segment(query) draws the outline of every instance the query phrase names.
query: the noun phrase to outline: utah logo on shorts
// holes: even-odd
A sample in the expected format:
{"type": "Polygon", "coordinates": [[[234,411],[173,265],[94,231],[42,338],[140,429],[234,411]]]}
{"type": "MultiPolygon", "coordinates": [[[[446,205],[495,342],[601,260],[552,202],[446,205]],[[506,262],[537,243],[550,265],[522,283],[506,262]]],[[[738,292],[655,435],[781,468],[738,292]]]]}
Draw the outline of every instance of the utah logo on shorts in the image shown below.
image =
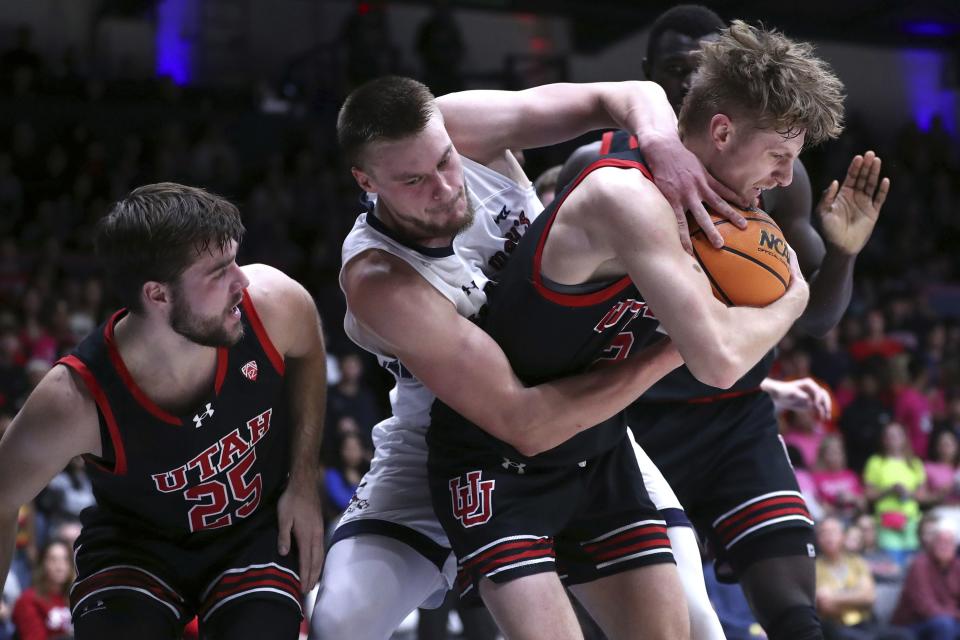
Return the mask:
{"type": "Polygon", "coordinates": [[[252,360],[244,364],[241,368],[241,372],[248,380],[253,381],[257,380],[258,370],[258,366],[256,360],[252,360]]]}
{"type": "Polygon", "coordinates": [[[481,481],[481,471],[471,471],[466,474],[467,486],[461,486],[459,477],[450,480],[449,484],[452,500],[452,508],[454,516],[467,528],[487,523],[492,515],[492,493],[495,487],[495,480],[481,481]]]}

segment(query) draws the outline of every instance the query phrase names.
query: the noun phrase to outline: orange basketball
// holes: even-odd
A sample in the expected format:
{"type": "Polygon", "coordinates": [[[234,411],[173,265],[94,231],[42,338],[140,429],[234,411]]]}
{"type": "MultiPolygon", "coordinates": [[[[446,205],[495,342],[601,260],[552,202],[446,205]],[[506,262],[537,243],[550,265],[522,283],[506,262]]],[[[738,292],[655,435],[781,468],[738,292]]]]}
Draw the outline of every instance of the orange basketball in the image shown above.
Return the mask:
{"type": "MultiPolygon", "coordinates": [[[[715,227],[724,238],[724,246],[719,250],[712,246],[701,229],[696,229],[691,235],[694,253],[712,285],[714,296],[729,306],[764,306],[780,298],[785,292],[790,280],[787,245],[781,230],[774,220],[760,209],[740,210],[748,222],[747,229],[741,230],[725,219],[715,214],[711,214],[715,227]]],[[[691,221],[691,228],[696,228],[696,223],[691,221]]]]}

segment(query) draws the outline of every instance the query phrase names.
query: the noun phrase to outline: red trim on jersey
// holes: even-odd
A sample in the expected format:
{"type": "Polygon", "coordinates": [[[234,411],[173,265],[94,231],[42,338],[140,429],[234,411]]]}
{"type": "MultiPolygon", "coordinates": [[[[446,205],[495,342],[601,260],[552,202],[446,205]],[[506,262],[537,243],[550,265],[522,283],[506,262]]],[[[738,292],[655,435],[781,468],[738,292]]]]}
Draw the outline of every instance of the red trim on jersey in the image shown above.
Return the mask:
{"type": "Polygon", "coordinates": [[[549,232],[563,203],[579,183],[594,170],[605,167],[612,167],[630,169],[638,169],[647,179],[653,179],[649,169],[639,162],[630,160],[611,158],[602,158],[589,165],[577,178],[554,208],[539,240],[534,258],[532,278],[535,289],[544,298],[559,305],[571,307],[590,306],[603,302],[618,294],[631,284],[630,276],[625,276],[614,283],[598,291],[588,294],[566,294],[555,292],[544,285],[541,270],[542,255],[549,232]]]}
{"type": "Polygon", "coordinates": [[[226,376],[229,357],[229,350],[225,347],[219,347],[217,351],[217,366],[215,382],[215,394],[219,395],[221,389],[226,376]]]}
{"type": "Polygon", "coordinates": [[[248,290],[244,288],[242,303],[243,310],[247,313],[252,327],[262,347],[276,371],[282,376],[285,370],[284,362],[283,358],[271,341],[261,320],[255,309],[252,299],[249,295],[248,290]]]}
{"type": "Polygon", "coordinates": [[[607,131],[602,134],[600,152],[599,150],[600,155],[608,155],[612,146],[613,139],[614,135],[614,131],[607,131]]]}
{"type": "Polygon", "coordinates": [[[667,536],[667,530],[664,525],[654,524],[638,527],[628,530],[610,538],[596,543],[584,544],[583,549],[589,553],[594,553],[605,547],[611,546],[615,546],[633,538],[642,536],[653,535],[667,536]]]}
{"type": "Polygon", "coordinates": [[[72,369],[79,375],[90,392],[106,422],[114,450],[115,459],[114,468],[110,469],[99,462],[95,462],[96,465],[108,472],[118,475],[125,475],[127,470],[125,451],[117,422],[104,392],[94,376],[85,363],[75,356],[69,355],[58,360],[56,364],[62,364],[72,369]]]}
{"type": "Polygon", "coordinates": [[[629,149],[634,150],[638,149],[639,145],[638,140],[636,136],[631,134],[629,137],[628,143],[629,149]]]}
{"type": "Polygon", "coordinates": [[[496,555],[515,549],[525,549],[529,550],[539,547],[552,552],[553,547],[552,538],[542,538],[534,540],[525,540],[499,544],[462,564],[461,570],[472,570],[477,566],[486,562],[496,555]]]}
{"type": "Polygon", "coordinates": [[[715,402],[744,396],[760,392],[761,388],[760,387],[750,388],[750,389],[726,392],[714,395],[694,398],[682,400],[682,402],[689,404],[707,404],[715,402]]]}
{"type": "Polygon", "coordinates": [[[636,552],[658,547],[666,549],[671,549],[670,542],[665,533],[661,537],[640,541],[630,545],[592,553],[591,557],[594,562],[601,562],[632,554],[636,552]]]}
{"type": "Polygon", "coordinates": [[[113,314],[105,326],[104,331],[105,340],[107,344],[109,357],[124,384],[139,404],[157,419],[175,426],[182,426],[181,420],[164,410],[151,400],[136,383],[123,361],[115,342],[114,327],[121,317],[121,315],[126,313],[126,309],[121,309],[113,314]]]}

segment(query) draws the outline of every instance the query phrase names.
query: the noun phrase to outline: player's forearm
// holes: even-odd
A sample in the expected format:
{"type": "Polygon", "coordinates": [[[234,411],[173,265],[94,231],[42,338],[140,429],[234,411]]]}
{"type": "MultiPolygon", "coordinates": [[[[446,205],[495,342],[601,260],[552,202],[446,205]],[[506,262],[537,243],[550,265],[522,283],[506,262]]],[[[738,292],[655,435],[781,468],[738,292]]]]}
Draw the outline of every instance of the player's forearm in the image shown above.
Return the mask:
{"type": "Polygon", "coordinates": [[[782,338],[803,311],[807,301],[805,288],[795,290],[791,289],[779,300],[764,308],[744,307],[730,307],[723,310],[716,335],[719,339],[714,362],[709,362],[710,351],[706,360],[692,355],[686,359],[691,372],[705,383],[724,388],[731,386],[761,360],[782,338]],[[704,375],[708,377],[718,376],[711,381],[703,379],[704,375]]]}
{"type": "Polygon", "coordinates": [[[819,269],[810,281],[810,298],[807,308],[797,321],[796,327],[808,334],[817,337],[822,337],[840,321],[848,306],[852,295],[855,257],[843,253],[837,249],[829,246],[819,269]]]}
{"type": "Polygon", "coordinates": [[[595,368],[588,372],[525,389],[514,404],[517,412],[504,415],[506,437],[500,437],[525,455],[533,456],[558,446],[581,432],[602,422],[625,408],[668,373],[684,363],[675,347],[668,341],[663,341],[624,360],[595,368]]]}
{"type": "Polygon", "coordinates": [[[291,451],[290,482],[293,486],[302,484],[315,490],[319,469],[319,454],[326,403],[326,369],[325,352],[321,342],[319,348],[304,358],[291,358],[287,360],[288,400],[291,411],[291,423],[293,430],[291,442],[291,451]]]}

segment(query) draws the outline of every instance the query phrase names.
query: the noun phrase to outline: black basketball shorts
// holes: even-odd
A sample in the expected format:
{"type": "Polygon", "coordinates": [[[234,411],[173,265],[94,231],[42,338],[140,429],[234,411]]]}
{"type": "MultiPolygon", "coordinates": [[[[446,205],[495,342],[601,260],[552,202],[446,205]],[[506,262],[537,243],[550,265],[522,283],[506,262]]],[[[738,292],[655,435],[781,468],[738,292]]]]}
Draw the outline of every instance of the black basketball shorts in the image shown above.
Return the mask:
{"type": "Polygon", "coordinates": [[[534,458],[522,463],[489,452],[436,446],[430,450],[429,475],[433,506],[458,558],[458,587],[463,597],[476,599],[482,577],[500,583],[542,572],[557,572],[564,584],[577,584],[652,564],[674,562],[665,523],[648,496],[632,446],[626,437],[613,449],[578,463],[555,466],[538,466],[534,458]]]}
{"type": "MultiPolygon", "coordinates": [[[[638,442],[660,469],[698,530],[710,539],[719,560],[731,563],[734,574],[739,575],[749,562],[773,555],[811,554],[806,544],[774,545],[766,537],[779,531],[799,528],[812,530],[813,521],[802,496],[778,430],[773,404],[767,393],[755,392],[710,402],[652,402],[630,409],[630,426],[638,442]]],[[[791,540],[807,539],[790,535],[791,540]]]]}

